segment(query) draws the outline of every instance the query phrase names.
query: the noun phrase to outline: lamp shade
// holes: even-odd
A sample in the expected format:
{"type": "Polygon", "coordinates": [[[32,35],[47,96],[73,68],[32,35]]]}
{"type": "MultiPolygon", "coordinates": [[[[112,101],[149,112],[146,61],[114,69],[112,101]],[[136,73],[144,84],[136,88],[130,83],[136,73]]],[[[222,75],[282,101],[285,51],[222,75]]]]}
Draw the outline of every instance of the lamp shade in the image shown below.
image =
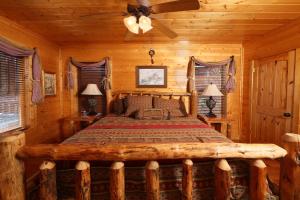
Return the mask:
{"type": "Polygon", "coordinates": [[[153,27],[151,25],[151,20],[150,18],[145,16],[141,16],[139,19],[139,26],[143,31],[143,33],[145,33],[152,29],[153,27]]]}
{"type": "Polygon", "coordinates": [[[210,84],[207,86],[202,94],[202,96],[224,96],[217,87],[216,85],[211,83],[212,84],[210,84]]]}
{"type": "Polygon", "coordinates": [[[84,91],[80,94],[85,95],[102,95],[102,94],[97,85],[95,84],[88,84],[84,91]]]}
{"type": "Polygon", "coordinates": [[[137,34],[139,33],[139,24],[137,24],[137,18],[134,16],[131,16],[124,18],[124,20],[123,20],[125,25],[130,32],[137,34]]]}

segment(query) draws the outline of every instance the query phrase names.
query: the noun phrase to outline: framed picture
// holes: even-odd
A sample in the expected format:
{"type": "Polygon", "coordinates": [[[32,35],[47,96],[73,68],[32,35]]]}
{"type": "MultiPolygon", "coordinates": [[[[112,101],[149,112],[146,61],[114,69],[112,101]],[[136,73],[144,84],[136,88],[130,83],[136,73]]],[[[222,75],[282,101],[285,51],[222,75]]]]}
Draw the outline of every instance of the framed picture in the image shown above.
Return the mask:
{"type": "Polygon", "coordinates": [[[136,69],[136,87],[139,88],[166,88],[167,86],[167,67],[165,66],[137,66],[136,69]]]}
{"type": "Polygon", "coordinates": [[[47,96],[52,96],[56,95],[56,75],[57,74],[53,73],[44,72],[43,81],[44,79],[44,95],[47,96]]]}

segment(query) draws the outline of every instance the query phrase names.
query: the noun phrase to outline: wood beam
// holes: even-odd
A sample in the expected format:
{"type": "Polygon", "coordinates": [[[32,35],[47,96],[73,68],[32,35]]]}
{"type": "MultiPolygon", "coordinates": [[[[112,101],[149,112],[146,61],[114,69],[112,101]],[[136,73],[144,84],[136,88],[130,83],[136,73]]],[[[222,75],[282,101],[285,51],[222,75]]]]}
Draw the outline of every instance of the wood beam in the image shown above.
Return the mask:
{"type": "Polygon", "coordinates": [[[159,176],[159,166],[158,162],[154,161],[149,161],[146,165],[146,186],[147,196],[147,200],[158,200],[160,199],[160,195],[159,176]]]}
{"type": "Polygon", "coordinates": [[[24,163],[19,161],[15,156],[18,149],[25,145],[25,133],[21,132],[15,132],[17,133],[1,134],[0,139],[0,158],[1,162],[0,171],[0,187],[1,185],[0,194],[0,199],[25,199],[25,180],[24,176],[25,176],[24,172],[25,170],[24,163]]]}
{"type": "Polygon", "coordinates": [[[282,137],[284,147],[288,152],[287,156],[283,158],[281,162],[280,183],[280,198],[282,199],[289,200],[300,199],[300,160],[299,148],[300,140],[300,135],[296,134],[287,133],[282,137]]]}
{"type": "Polygon", "coordinates": [[[76,200],[90,200],[91,198],[91,185],[90,168],[90,164],[87,162],[83,161],[79,161],[76,165],[75,170],[76,168],[76,179],[75,183],[76,193],[76,200]]]}
{"type": "Polygon", "coordinates": [[[39,199],[44,200],[56,200],[57,198],[56,178],[56,164],[53,162],[49,161],[45,161],[41,164],[40,169],[40,184],[39,199]]]}
{"type": "Polygon", "coordinates": [[[250,175],[249,186],[250,184],[249,191],[250,199],[253,200],[263,200],[266,198],[267,190],[267,181],[266,183],[267,177],[267,167],[263,161],[261,160],[254,160],[250,165],[250,175]]]}
{"type": "Polygon", "coordinates": [[[224,158],[243,158],[256,159],[269,158],[274,159],[283,157],[288,153],[284,149],[274,144],[254,144],[232,143],[174,143],[138,144],[110,144],[101,146],[92,143],[88,145],[78,144],[42,144],[22,147],[17,154],[18,158],[23,159],[37,159],[35,158],[54,160],[105,160],[109,161],[144,160],[148,160],[149,158],[157,160],[166,159],[182,159],[205,158],[219,159],[224,158]]]}
{"type": "Polygon", "coordinates": [[[124,167],[124,163],[122,162],[116,162],[112,164],[110,171],[110,199],[113,200],[125,200],[125,182],[124,167]]]}
{"type": "Polygon", "coordinates": [[[193,182],[193,164],[192,160],[188,159],[187,159],[183,161],[183,169],[182,186],[182,200],[192,200],[193,182]]]}
{"type": "Polygon", "coordinates": [[[230,200],[230,193],[231,179],[231,175],[232,171],[231,168],[228,163],[225,159],[219,159],[221,160],[217,160],[215,166],[215,199],[218,200],[230,200]]]}

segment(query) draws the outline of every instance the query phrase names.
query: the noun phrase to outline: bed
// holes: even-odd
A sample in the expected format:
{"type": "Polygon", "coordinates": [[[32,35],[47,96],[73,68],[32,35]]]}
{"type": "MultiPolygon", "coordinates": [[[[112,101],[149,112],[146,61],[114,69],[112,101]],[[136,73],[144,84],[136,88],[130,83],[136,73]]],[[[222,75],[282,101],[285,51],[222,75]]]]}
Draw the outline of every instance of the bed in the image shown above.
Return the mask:
{"type": "MultiPolygon", "coordinates": [[[[110,114],[69,138],[65,140],[62,144],[83,145],[88,145],[100,147],[109,145],[140,144],[148,145],[161,143],[165,144],[194,143],[231,143],[233,142],[203,122],[189,113],[186,117],[179,117],[166,120],[160,120],[146,119],[140,120],[129,117],[121,116],[114,114],[110,114]]],[[[181,181],[183,176],[181,160],[159,160],[160,168],[159,172],[160,182],[160,200],[168,200],[181,199],[182,193],[181,189],[182,187],[181,181]]],[[[207,159],[195,159],[193,167],[193,199],[202,199],[206,200],[213,199],[214,195],[214,169],[215,161],[207,159]]],[[[146,198],[145,171],[145,167],[146,161],[128,161],[125,168],[126,200],[141,200],[146,198]]],[[[231,198],[236,199],[249,199],[249,193],[248,189],[249,179],[249,167],[247,162],[239,159],[229,159],[228,162],[232,170],[231,198]]],[[[91,163],[91,170],[92,184],[91,189],[92,199],[110,199],[109,184],[109,180],[110,162],[99,161],[91,163]]],[[[66,167],[68,168],[57,170],[58,188],[58,197],[62,199],[69,199],[74,193],[75,189],[74,185],[75,169],[66,167]]],[[[266,199],[276,199],[269,189],[266,199]]],[[[143,95],[150,95],[155,96],[153,93],[143,93],[143,95]]],[[[166,96],[170,97],[170,94],[167,95],[159,94],[159,97],[166,96]]],[[[189,104],[184,104],[190,107],[193,107],[189,104]]],[[[117,94],[119,99],[120,93],[117,94]]],[[[131,91],[130,95],[134,94],[131,91]]],[[[182,95],[177,96],[182,98],[182,95]]],[[[135,95],[141,95],[140,93],[135,95]]]]}
{"type": "MultiPolygon", "coordinates": [[[[169,120],[138,120],[128,117],[111,115],[101,119],[92,125],[65,140],[62,144],[79,144],[104,145],[113,144],[136,143],[150,144],[153,143],[188,143],[193,142],[197,143],[201,142],[231,142],[230,140],[204,123],[197,119],[192,117],[180,118],[169,120]]],[[[182,173],[180,161],[162,161],[160,163],[160,176],[161,200],[174,199],[180,199],[181,195],[181,183],[182,173]]],[[[194,180],[195,187],[193,191],[194,195],[194,199],[211,199],[214,193],[214,178],[213,171],[214,161],[203,161],[199,160],[194,163],[194,171],[196,178],[194,180]]],[[[145,199],[146,194],[145,187],[144,162],[129,162],[125,168],[126,190],[126,199],[130,200],[145,199]]],[[[105,163],[94,163],[92,169],[92,199],[109,199],[109,175],[109,165],[105,166],[105,163]]],[[[247,188],[248,180],[247,165],[244,161],[230,160],[229,162],[233,170],[235,184],[232,188],[233,194],[237,199],[247,199],[247,188]]],[[[75,170],[70,169],[58,170],[58,179],[59,197],[64,198],[71,197],[74,192],[74,187],[73,182],[75,170]]]]}

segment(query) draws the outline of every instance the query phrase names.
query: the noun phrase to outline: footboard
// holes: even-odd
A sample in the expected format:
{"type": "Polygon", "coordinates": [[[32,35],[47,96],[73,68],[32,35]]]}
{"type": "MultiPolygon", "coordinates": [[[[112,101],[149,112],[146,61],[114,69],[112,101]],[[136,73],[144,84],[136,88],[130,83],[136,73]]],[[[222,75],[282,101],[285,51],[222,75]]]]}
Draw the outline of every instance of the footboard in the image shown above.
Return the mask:
{"type": "Polygon", "coordinates": [[[76,179],[75,183],[76,187],[76,199],[84,199],[86,200],[91,198],[91,184],[90,165],[88,161],[100,160],[112,162],[110,169],[110,199],[115,200],[125,200],[125,178],[124,169],[127,161],[148,161],[145,167],[146,186],[147,196],[147,200],[156,200],[160,199],[160,195],[159,160],[182,160],[182,171],[183,169],[181,199],[188,200],[192,200],[193,180],[193,159],[215,159],[214,177],[215,181],[215,196],[211,199],[230,199],[230,190],[232,171],[227,161],[230,158],[240,158],[249,161],[250,167],[250,176],[249,189],[250,199],[260,200],[265,198],[267,191],[267,185],[266,180],[267,168],[262,159],[272,159],[283,158],[282,163],[284,167],[282,174],[280,187],[282,199],[298,199],[285,196],[293,191],[294,198],[298,194],[297,189],[295,185],[297,181],[295,170],[299,170],[299,165],[292,164],[295,160],[295,148],[290,148],[295,142],[290,138],[295,138],[299,139],[299,136],[290,134],[284,138],[288,153],[285,149],[273,144],[252,144],[230,143],[199,143],[155,144],[132,144],[93,146],[64,144],[50,145],[45,144],[41,145],[26,146],[19,150],[17,157],[24,160],[31,159],[41,159],[45,160],[40,167],[40,199],[57,199],[56,184],[56,166],[55,161],[60,160],[77,160],[76,169],[76,179]],[[294,170],[292,173],[290,169],[294,170]]]}

